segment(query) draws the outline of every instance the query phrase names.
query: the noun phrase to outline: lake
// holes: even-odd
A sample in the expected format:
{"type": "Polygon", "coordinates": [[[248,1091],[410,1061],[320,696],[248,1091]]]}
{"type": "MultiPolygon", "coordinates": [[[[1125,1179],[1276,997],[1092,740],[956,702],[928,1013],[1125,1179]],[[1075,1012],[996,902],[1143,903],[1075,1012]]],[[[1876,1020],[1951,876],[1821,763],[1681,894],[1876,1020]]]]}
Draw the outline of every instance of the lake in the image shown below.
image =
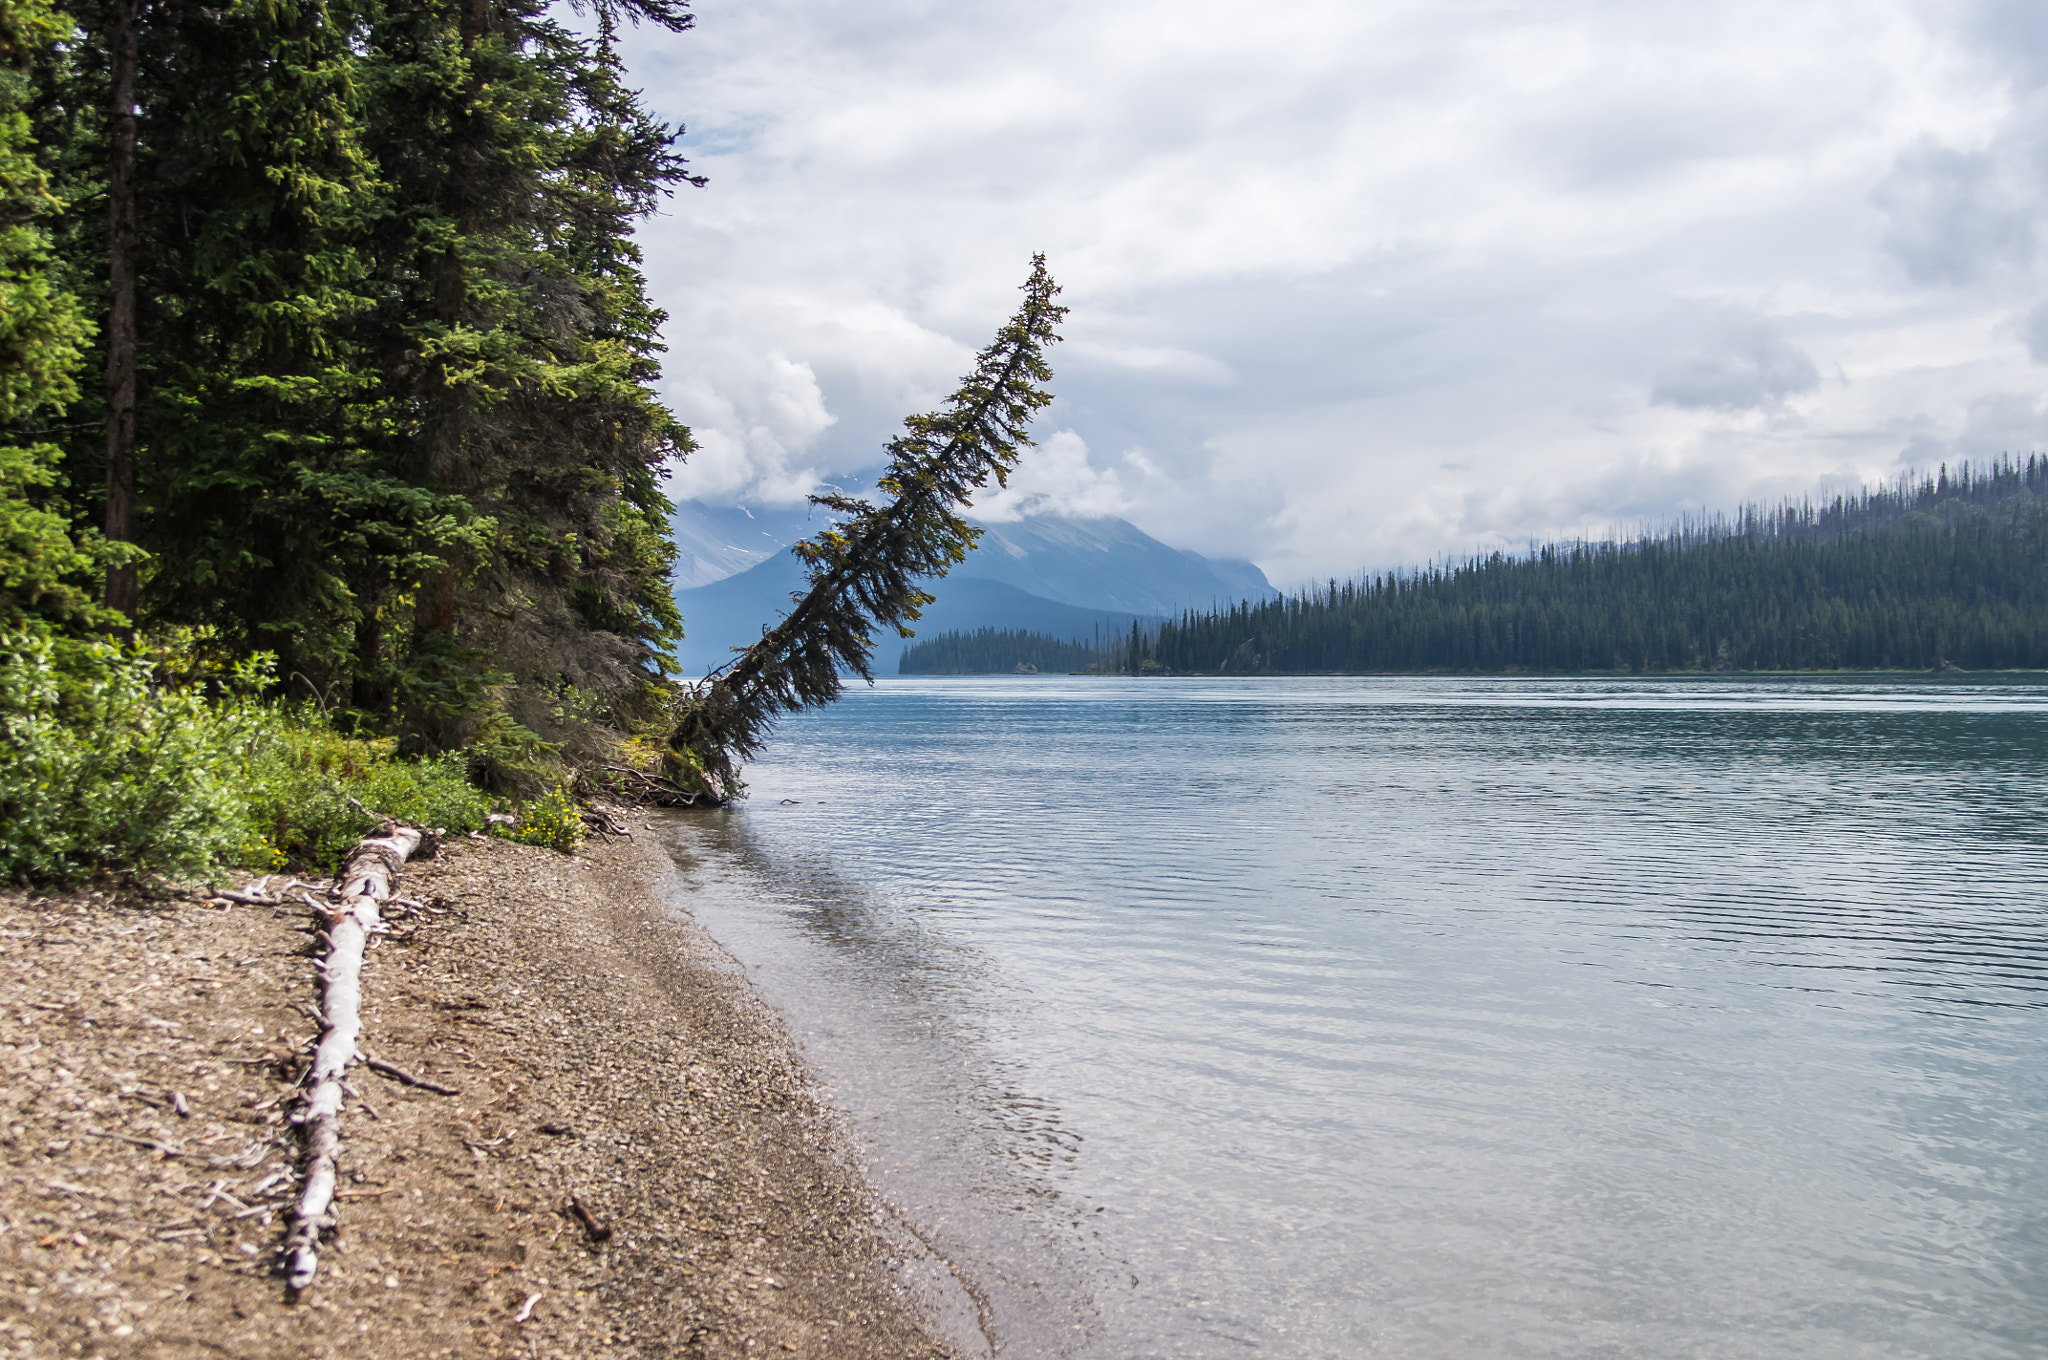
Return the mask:
{"type": "Polygon", "coordinates": [[[666,822],[689,910],[787,1017],[886,1197],[967,1282],[997,1354],[1105,1357],[2037,1357],[2048,1353],[2048,692],[2038,678],[1553,680],[1371,677],[1235,680],[1021,677],[887,680],[785,724],[735,809],[666,822]]]}

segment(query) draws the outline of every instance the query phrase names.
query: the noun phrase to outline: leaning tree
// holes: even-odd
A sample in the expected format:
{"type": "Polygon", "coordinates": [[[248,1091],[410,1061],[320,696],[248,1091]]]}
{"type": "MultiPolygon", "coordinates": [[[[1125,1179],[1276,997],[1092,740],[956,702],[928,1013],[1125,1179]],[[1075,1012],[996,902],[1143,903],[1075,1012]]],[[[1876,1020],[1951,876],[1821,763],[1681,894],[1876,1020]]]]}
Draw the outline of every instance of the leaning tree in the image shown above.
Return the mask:
{"type": "Polygon", "coordinates": [[[972,371],[939,411],[908,417],[904,432],[889,444],[890,465],[877,484],[883,503],[831,494],[810,499],[836,516],[831,528],[794,546],[807,568],[808,589],[792,595],[792,609],[751,646],[686,692],[669,743],[667,774],[721,801],[741,789],[735,763],[757,753],[779,716],[834,701],[851,673],[870,681],[875,630],[888,626],[907,637],[922,608],[935,599],[918,584],[925,577],[942,576],[973,548],[981,532],[960,514],[991,478],[1001,487],[1030,440],[1028,423],[1051,399],[1045,348],[1059,339],[1056,329],[1065,311],[1041,254],[1034,257],[1023,305],[979,356],[972,371]]]}

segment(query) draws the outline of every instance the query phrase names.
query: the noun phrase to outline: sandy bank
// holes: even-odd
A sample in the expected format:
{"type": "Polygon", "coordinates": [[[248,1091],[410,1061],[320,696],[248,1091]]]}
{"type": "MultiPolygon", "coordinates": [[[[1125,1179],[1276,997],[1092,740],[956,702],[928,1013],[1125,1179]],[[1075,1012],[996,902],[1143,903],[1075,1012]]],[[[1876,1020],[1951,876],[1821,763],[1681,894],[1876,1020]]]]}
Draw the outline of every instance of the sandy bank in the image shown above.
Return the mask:
{"type": "Polygon", "coordinates": [[[190,899],[127,905],[96,896],[0,899],[0,1354],[198,1356],[947,1356],[904,1292],[873,1197],[832,1150],[831,1128],[775,1018],[754,999],[713,944],[661,905],[668,859],[644,829],[634,841],[592,845],[575,858],[503,842],[461,842],[408,872],[399,890],[434,909],[373,946],[366,969],[366,1051],[460,1093],[438,1096],[358,1068],[344,1129],[342,1223],[315,1288],[288,1304],[274,1262],[299,1153],[287,1116],[315,1027],[306,1010],[317,1000],[305,911],[214,910],[190,899]],[[611,1233],[600,1243],[564,1209],[574,1194],[611,1233]]]}

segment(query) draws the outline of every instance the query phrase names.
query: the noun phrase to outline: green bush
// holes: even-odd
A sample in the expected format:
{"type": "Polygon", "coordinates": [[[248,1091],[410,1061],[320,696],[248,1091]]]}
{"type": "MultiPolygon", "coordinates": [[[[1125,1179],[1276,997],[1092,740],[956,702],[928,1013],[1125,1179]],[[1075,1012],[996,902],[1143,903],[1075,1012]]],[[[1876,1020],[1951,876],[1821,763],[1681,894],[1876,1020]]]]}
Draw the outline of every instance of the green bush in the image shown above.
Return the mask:
{"type": "Polygon", "coordinates": [[[585,826],[576,800],[565,785],[558,785],[554,790],[522,808],[517,824],[509,828],[496,828],[498,834],[521,843],[546,846],[567,853],[573,852],[585,839],[585,826]]]}
{"type": "MultiPolygon", "coordinates": [[[[102,874],[193,881],[226,867],[331,869],[346,850],[378,825],[378,813],[459,835],[482,828],[497,802],[469,783],[465,759],[459,753],[418,761],[399,758],[391,741],[344,737],[314,713],[259,702],[255,696],[269,677],[267,657],[228,667],[194,668],[180,647],[157,657],[105,643],[62,642],[18,629],[0,632],[0,881],[64,883],[102,874]],[[157,683],[162,675],[197,677],[180,686],[157,683]]],[[[543,817],[556,841],[562,836],[558,809],[543,817]]]]}
{"type": "Polygon", "coordinates": [[[264,722],[261,710],[242,697],[211,703],[198,691],[153,689],[151,661],[108,644],[61,643],[17,629],[0,633],[0,875],[12,881],[70,881],[108,870],[132,876],[195,877],[241,854],[246,837],[243,756],[264,722]]]}
{"type": "Polygon", "coordinates": [[[456,753],[417,761],[397,757],[394,741],[351,738],[336,733],[316,715],[272,713],[270,727],[253,749],[247,785],[250,856],[242,862],[263,869],[290,863],[323,870],[332,868],[351,846],[379,825],[377,813],[457,835],[480,829],[497,802],[469,783],[465,758],[456,753]]]}

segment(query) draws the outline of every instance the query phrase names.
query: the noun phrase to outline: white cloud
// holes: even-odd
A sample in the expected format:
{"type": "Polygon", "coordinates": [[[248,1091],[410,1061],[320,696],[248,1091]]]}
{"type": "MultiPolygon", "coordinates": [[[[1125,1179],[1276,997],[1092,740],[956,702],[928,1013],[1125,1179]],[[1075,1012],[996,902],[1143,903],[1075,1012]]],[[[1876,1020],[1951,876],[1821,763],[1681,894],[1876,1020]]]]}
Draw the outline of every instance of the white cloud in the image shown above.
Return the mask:
{"type": "Polygon", "coordinates": [[[699,0],[695,33],[638,36],[633,67],[662,111],[692,124],[684,149],[713,180],[647,229],[650,269],[670,322],[669,394],[706,446],[677,484],[711,498],[776,500],[872,471],[903,416],[940,400],[1009,310],[1033,249],[1045,250],[1074,310],[1054,362],[1059,398],[1017,492],[990,502],[1111,506],[1170,543],[1259,560],[1278,581],[1300,580],[1896,473],[1903,462],[2044,436],[2034,395],[2048,328],[2015,318],[2015,299],[2048,298],[2048,262],[2032,226],[2048,212],[2048,20],[2023,0],[1722,0],[1570,0],[1538,6],[1483,0],[1273,0],[1251,24],[1222,0],[870,0],[699,0]]]}
{"type": "Polygon", "coordinates": [[[671,392],[679,410],[697,421],[695,435],[700,447],[672,477],[671,491],[677,498],[750,499],[774,504],[797,503],[818,483],[820,471],[803,457],[837,419],[826,410],[824,397],[810,364],[792,360],[780,348],[770,350],[754,364],[729,364],[721,374],[693,374],[671,392]]]}
{"type": "Polygon", "coordinates": [[[1782,338],[1768,323],[1757,317],[1726,321],[1708,344],[1663,369],[1654,379],[1650,393],[1652,402],[1683,408],[1735,412],[1781,405],[1788,397],[1814,389],[1821,383],[1818,370],[1806,352],[1782,338]]]}
{"type": "Polygon", "coordinates": [[[2023,334],[2027,344],[2030,357],[2035,364],[2048,364],[2048,302],[2037,305],[2028,312],[2023,322],[2023,334]]]}
{"type": "Polygon", "coordinates": [[[1890,217],[1883,244],[1916,283],[1971,284],[2008,266],[2023,266],[2032,260],[2038,203],[2021,176],[1990,151],[1964,152],[1928,141],[1899,154],[1893,169],[1875,188],[1873,199],[1890,217]]]}
{"type": "MultiPolygon", "coordinates": [[[[989,523],[1012,521],[1029,514],[1051,514],[1084,517],[1127,516],[1136,506],[1126,487],[1123,474],[1115,467],[1099,468],[1092,463],[1086,442],[1072,430],[1062,429],[1040,443],[1009,478],[1007,486],[977,499],[972,516],[989,523]]],[[[1138,453],[1124,459],[1126,469],[1135,472],[1141,484],[1156,473],[1138,453]]]]}

